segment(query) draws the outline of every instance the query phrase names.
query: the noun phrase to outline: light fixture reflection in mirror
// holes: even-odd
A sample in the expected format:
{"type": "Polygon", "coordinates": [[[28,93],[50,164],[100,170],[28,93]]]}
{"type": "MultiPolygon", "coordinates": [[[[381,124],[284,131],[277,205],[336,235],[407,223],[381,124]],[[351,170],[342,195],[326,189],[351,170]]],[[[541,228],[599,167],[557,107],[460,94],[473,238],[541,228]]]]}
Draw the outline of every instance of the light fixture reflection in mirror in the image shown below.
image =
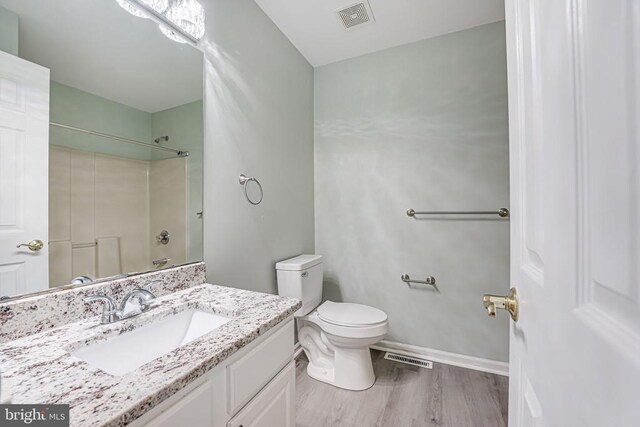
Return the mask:
{"type": "Polygon", "coordinates": [[[187,43],[185,36],[196,41],[201,39],[204,35],[205,31],[205,14],[202,5],[196,0],[116,0],[120,6],[135,16],[150,19],[149,14],[145,12],[144,7],[149,8],[153,12],[157,13],[156,18],[160,15],[159,23],[159,27],[162,33],[170,39],[176,42],[183,43],[187,43]]]}
{"type": "Polygon", "coordinates": [[[205,30],[205,16],[203,8],[199,2],[195,0],[175,0],[165,15],[168,19],[177,25],[183,30],[198,40],[203,37],[205,30]]]}
{"type": "Polygon", "coordinates": [[[159,28],[162,33],[168,38],[175,42],[180,43],[187,43],[187,41],[184,37],[177,33],[172,29],[163,24],[159,24],[159,28]]]}
{"type": "MultiPolygon", "coordinates": [[[[147,14],[140,10],[136,5],[132,3],[127,0],[116,0],[119,5],[128,12],[137,17],[144,18],[149,18],[147,14]]],[[[150,7],[157,12],[161,14],[167,10],[169,4],[169,0],[139,0],[143,3],[150,7]]]]}

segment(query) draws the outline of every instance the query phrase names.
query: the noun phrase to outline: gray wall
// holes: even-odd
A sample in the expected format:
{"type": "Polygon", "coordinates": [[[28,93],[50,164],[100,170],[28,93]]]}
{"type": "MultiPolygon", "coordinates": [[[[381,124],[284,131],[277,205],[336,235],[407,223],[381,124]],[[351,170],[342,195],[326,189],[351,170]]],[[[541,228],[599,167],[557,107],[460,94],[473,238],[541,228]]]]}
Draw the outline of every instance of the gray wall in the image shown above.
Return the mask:
{"type": "Polygon", "coordinates": [[[5,8],[0,7],[0,50],[4,51],[13,55],[18,56],[19,40],[19,16],[5,8]]]}
{"type": "Polygon", "coordinates": [[[495,319],[488,318],[480,300],[484,292],[505,294],[509,286],[509,221],[475,218],[409,219],[405,210],[492,209],[509,205],[507,94],[504,22],[499,22],[371,54],[315,69],[315,226],[316,252],[325,256],[325,298],[367,304],[383,309],[390,318],[389,340],[500,361],[508,361],[508,321],[503,312],[495,319]],[[404,272],[417,279],[430,275],[436,276],[440,293],[425,286],[408,287],[399,280],[404,272]]]}
{"type": "Polygon", "coordinates": [[[207,14],[205,82],[205,131],[204,254],[209,282],[276,294],[277,288],[274,266],[276,261],[305,252],[314,251],[313,125],[313,69],[303,57],[252,0],[212,0],[203,3],[207,14]],[[264,201],[258,206],[251,206],[244,198],[237,177],[242,173],[257,177],[264,187],[264,201]]]}

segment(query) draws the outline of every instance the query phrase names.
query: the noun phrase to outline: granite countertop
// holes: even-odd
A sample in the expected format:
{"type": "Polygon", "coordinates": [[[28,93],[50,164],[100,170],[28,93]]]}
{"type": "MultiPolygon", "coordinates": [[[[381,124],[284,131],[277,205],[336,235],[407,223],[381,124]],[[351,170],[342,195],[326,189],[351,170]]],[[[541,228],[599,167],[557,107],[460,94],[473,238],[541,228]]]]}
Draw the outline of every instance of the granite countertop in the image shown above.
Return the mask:
{"type": "Polygon", "coordinates": [[[220,286],[204,284],[158,298],[149,311],[138,316],[108,325],[100,325],[98,316],[7,342],[0,346],[0,370],[12,396],[12,403],[25,403],[70,404],[71,426],[122,426],[141,416],[145,413],[290,316],[301,306],[299,300],[220,286]],[[209,333],[123,376],[110,375],[71,355],[68,351],[121,334],[183,310],[194,308],[230,317],[232,320],[209,333]]]}

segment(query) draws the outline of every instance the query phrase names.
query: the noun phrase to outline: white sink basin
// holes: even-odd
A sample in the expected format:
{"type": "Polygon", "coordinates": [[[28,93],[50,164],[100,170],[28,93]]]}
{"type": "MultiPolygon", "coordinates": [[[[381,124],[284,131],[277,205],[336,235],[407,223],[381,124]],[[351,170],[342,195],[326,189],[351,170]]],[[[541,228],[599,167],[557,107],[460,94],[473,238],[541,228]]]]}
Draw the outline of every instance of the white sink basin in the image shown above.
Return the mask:
{"type": "Polygon", "coordinates": [[[194,340],[208,333],[230,321],[230,318],[198,310],[187,310],[138,328],[107,340],[75,350],[71,354],[92,366],[110,374],[118,376],[125,374],[194,340]]]}

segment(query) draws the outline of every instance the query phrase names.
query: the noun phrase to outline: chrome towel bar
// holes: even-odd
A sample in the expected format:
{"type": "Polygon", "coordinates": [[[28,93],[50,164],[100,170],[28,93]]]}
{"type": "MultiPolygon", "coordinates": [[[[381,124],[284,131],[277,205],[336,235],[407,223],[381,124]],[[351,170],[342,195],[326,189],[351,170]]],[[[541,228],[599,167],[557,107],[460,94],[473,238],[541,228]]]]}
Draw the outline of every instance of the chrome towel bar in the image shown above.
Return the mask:
{"type": "Polygon", "coordinates": [[[436,279],[432,276],[428,276],[425,281],[411,279],[409,275],[408,274],[404,274],[400,277],[402,281],[408,284],[413,283],[425,284],[430,285],[436,288],[437,289],[436,283],[436,279]]]}
{"type": "Polygon", "coordinates": [[[414,209],[410,209],[406,211],[407,216],[411,217],[415,217],[417,215],[497,215],[503,218],[509,217],[510,213],[507,208],[501,208],[496,211],[415,211],[414,209]]]}

